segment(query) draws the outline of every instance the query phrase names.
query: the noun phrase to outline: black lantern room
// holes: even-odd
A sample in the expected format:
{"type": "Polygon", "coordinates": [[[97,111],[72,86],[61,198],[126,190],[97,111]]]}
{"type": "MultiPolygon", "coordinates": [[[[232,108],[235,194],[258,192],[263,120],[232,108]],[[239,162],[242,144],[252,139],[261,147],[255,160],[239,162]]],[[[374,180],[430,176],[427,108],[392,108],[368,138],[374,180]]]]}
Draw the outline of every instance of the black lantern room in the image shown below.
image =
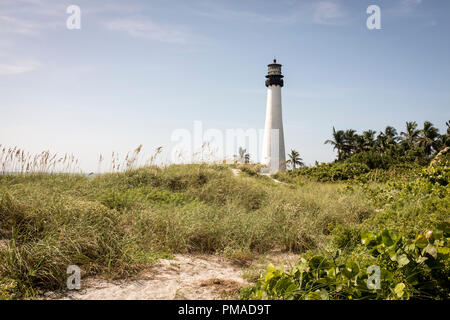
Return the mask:
{"type": "Polygon", "coordinates": [[[272,64],[268,64],[268,74],[266,75],[266,79],[265,83],[266,87],[270,86],[271,85],[278,85],[282,87],[283,87],[284,83],[283,79],[282,78],[284,77],[281,72],[281,67],[282,65],[277,63],[276,59],[274,59],[272,64]]]}

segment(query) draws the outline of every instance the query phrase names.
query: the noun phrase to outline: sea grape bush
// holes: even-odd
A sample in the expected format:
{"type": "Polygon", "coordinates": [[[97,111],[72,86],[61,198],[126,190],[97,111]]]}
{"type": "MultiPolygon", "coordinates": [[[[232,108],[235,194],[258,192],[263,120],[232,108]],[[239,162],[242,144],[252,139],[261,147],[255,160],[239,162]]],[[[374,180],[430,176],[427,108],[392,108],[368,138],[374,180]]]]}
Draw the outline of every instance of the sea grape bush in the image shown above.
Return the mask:
{"type": "MultiPolygon", "coordinates": [[[[333,232],[334,249],[339,249],[332,255],[329,250],[324,254],[305,254],[293,269],[287,272],[270,266],[264,276],[259,279],[255,285],[245,288],[242,292],[242,297],[249,299],[450,299],[449,239],[450,229],[448,210],[450,206],[449,182],[450,174],[449,165],[442,163],[422,169],[415,179],[391,179],[382,186],[372,187],[361,185],[367,195],[379,209],[376,214],[365,220],[359,227],[337,226],[333,232]],[[368,290],[367,283],[368,277],[367,268],[374,265],[380,267],[381,275],[380,290],[368,290]]],[[[353,192],[352,181],[345,187],[345,192],[353,192]]]]}
{"type": "Polygon", "coordinates": [[[363,186],[364,192],[379,209],[378,213],[372,216],[364,222],[366,229],[373,231],[379,231],[379,227],[397,231],[411,237],[423,230],[433,228],[433,226],[440,222],[449,221],[450,193],[450,185],[448,184],[450,176],[450,170],[448,165],[442,165],[435,167],[430,167],[422,169],[415,179],[409,181],[405,181],[398,179],[392,179],[381,186],[363,186]]]}
{"type": "Polygon", "coordinates": [[[448,185],[450,178],[450,166],[438,166],[436,167],[430,167],[422,170],[421,175],[422,178],[427,181],[431,184],[437,186],[444,186],[444,187],[448,185]]]}
{"type": "Polygon", "coordinates": [[[448,299],[450,294],[449,287],[449,255],[450,251],[449,244],[450,231],[449,224],[441,223],[436,230],[418,234],[416,238],[412,240],[401,235],[384,230],[378,234],[368,232],[362,234],[362,242],[373,258],[376,258],[376,262],[386,274],[391,282],[389,286],[390,290],[395,294],[394,298],[402,298],[407,299],[411,297],[416,298],[448,299]]]}
{"type": "Polygon", "coordinates": [[[351,259],[341,259],[339,250],[331,256],[315,255],[302,257],[293,269],[287,272],[280,268],[269,266],[265,274],[257,281],[256,285],[244,288],[241,293],[242,297],[246,299],[268,299],[311,300],[346,299],[417,299],[424,298],[449,299],[449,264],[448,260],[450,252],[449,242],[450,230],[448,225],[441,225],[439,229],[418,235],[415,239],[411,240],[401,235],[385,230],[377,234],[368,232],[362,233],[361,237],[364,253],[351,259]],[[381,284],[380,289],[369,289],[367,283],[370,274],[366,272],[371,265],[379,266],[381,271],[381,284]]]}
{"type": "Polygon", "coordinates": [[[297,170],[286,173],[292,177],[301,176],[306,177],[322,182],[336,181],[353,179],[365,173],[369,172],[370,168],[366,165],[362,163],[355,163],[340,162],[338,163],[329,163],[321,164],[315,167],[307,168],[301,168],[297,170]]]}
{"type": "Polygon", "coordinates": [[[386,168],[382,167],[373,169],[365,163],[361,163],[357,162],[352,159],[348,159],[341,162],[319,164],[313,167],[303,167],[276,175],[277,179],[287,182],[292,182],[302,178],[304,179],[322,182],[355,181],[364,183],[371,182],[386,182],[393,178],[401,178],[407,181],[416,176],[417,176],[417,171],[421,169],[422,167],[414,163],[401,163],[386,168]]]}

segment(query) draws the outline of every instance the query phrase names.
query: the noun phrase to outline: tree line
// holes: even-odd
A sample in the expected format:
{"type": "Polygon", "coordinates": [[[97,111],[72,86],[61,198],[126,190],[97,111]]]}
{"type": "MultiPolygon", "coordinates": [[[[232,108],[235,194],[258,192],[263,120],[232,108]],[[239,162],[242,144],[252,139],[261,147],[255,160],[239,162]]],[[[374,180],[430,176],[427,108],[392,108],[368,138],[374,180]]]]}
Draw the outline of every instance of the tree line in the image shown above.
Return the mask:
{"type": "Polygon", "coordinates": [[[368,130],[358,134],[354,129],[341,130],[337,130],[333,127],[332,139],[327,140],[323,143],[332,145],[333,149],[337,151],[337,161],[341,161],[349,158],[358,153],[373,152],[382,155],[386,155],[397,159],[402,158],[405,160],[428,160],[441,150],[442,148],[450,146],[450,121],[446,122],[447,129],[445,134],[440,134],[438,129],[430,121],[425,121],[420,129],[416,121],[411,122],[406,122],[405,131],[398,132],[394,127],[388,126],[377,134],[376,130],[368,130]]]}

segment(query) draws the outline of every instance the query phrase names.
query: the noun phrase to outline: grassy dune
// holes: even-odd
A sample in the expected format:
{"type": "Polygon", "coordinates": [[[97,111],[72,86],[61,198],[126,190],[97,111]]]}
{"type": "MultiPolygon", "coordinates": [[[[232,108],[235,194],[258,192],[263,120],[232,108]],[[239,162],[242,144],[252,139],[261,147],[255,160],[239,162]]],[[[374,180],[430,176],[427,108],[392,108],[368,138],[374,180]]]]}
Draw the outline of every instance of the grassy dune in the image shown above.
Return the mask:
{"type": "Polygon", "coordinates": [[[84,275],[101,275],[114,278],[130,276],[160,258],[176,253],[212,253],[224,255],[238,262],[252,259],[255,255],[277,249],[302,253],[307,251],[326,252],[336,248],[353,250],[360,241],[359,230],[376,230],[391,225],[411,231],[427,228],[437,221],[445,221],[448,200],[429,203],[417,197],[405,198],[402,204],[390,201],[399,191],[387,190],[383,183],[362,183],[355,180],[343,182],[317,182],[302,176],[286,179],[287,183],[276,183],[271,178],[257,175],[258,166],[241,166],[241,174],[235,177],[227,165],[193,164],[189,165],[174,165],[163,168],[151,166],[119,173],[105,174],[93,177],[71,174],[46,174],[0,175],[0,287],[3,298],[32,298],[47,290],[63,289],[66,284],[68,264],[81,266],[84,275]],[[434,208],[431,215],[425,215],[423,207],[423,203],[434,208]]]}
{"type": "Polygon", "coordinates": [[[0,176],[0,236],[5,243],[1,248],[0,272],[3,283],[14,282],[14,290],[9,290],[21,297],[31,297],[45,290],[63,288],[67,277],[66,269],[69,264],[78,264],[87,275],[101,274],[113,277],[127,276],[160,256],[180,252],[220,253],[234,259],[250,259],[255,254],[278,248],[300,252],[325,246],[331,230],[338,224],[357,225],[373,212],[373,206],[359,194],[345,192],[343,185],[310,182],[301,186],[274,183],[269,177],[252,176],[252,167],[243,168],[245,172],[235,177],[228,166],[216,165],[175,165],[164,168],[147,167],[122,173],[105,174],[91,178],[82,175],[50,174],[14,175],[0,176]]]}

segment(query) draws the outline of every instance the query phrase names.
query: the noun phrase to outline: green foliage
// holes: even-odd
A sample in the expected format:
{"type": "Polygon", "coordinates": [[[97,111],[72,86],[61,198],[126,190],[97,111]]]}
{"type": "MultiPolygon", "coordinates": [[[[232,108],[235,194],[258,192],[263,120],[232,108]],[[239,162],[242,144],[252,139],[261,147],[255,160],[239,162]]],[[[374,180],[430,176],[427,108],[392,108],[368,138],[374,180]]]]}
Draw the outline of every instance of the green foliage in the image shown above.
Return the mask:
{"type": "Polygon", "coordinates": [[[370,182],[385,182],[392,179],[410,180],[417,177],[417,173],[424,168],[416,163],[400,162],[396,160],[386,160],[389,156],[380,156],[375,154],[374,159],[370,158],[369,153],[360,153],[344,161],[318,164],[316,166],[307,168],[305,167],[290,171],[276,174],[276,178],[284,182],[295,184],[299,184],[304,180],[310,180],[322,182],[333,182],[351,180],[365,183],[370,182]],[[380,163],[377,164],[378,158],[381,158],[380,163]]]}
{"type": "MultiPolygon", "coordinates": [[[[288,272],[270,266],[264,276],[254,285],[242,290],[242,297],[249,299],[450,299],[450,282],[449,249],[450,225],[448,211],[450,207],[449,178],[449,167],[441,162],[423,169],[412,178],[402,180],[397,176],[387,181],[385,185],[370,186],[366,184],[361,185],[366,195],[376,206],[381,207],[376,214],[372,215],[356,227],[348,224],[333,228],[329,250],[315,250],[315,254],[304,255],[296,266],[288,272]],[[379,290],[368,289],[367,285],[368,273],[367,268],[372,265],[380,267],[381,273],[381,286],[379,290]]],[[[355,189],[349,184],[345,187],[345,192],[352,194],[355,189]]]]}
{"type": "Polygon", "coordinates": [[[332,243],[339,249],[345,251],[350,252],[355,249],[361,240],[360,232],[359,228],[353,227],[346,225],[338,225],[332,232],[332,243]]]}
{"type": "Polygon", "coordinates": [[[424,169],[419,173],[417,178],[411,181],[403,181],[396,179],[390,180],[383,186],[372,188],[366,188],[368,194],[372,200],[377,206],[382,207],[381,211],[364,222],[366,228],[376,232],[380,228],[388,228],[406,234],[410,233],[415,234],[442,222],[448,221],[449,217],[448,212],[450,205],[449,166],[439,166],[424,169]]]}
{"type": "Polygon", "coordinates": [[[285,162],[290,165],[294,171],[298,165],[298,167],[304,166],[304,164],[302,161],[303,159],[301,158],[299,153],[295,150],[290,150],[292,151],[288,154],[288,158],[290,158],[285,162]]]}
{"type": "Polygon", "coordinates": [[[387,169],[398,162],[389,155],[381,154],[377,153],[373,151],[366,152],[357,153],[344,161],[350,163],[358,163],[366,165],[370,169],[387,169]]]}
{"type": "Polygon", "coordinates": [[[0,300],[10,300],[15,298],[15,293],[17,290],[17,283],[13,280],[6,278],[1,278],[0,281],[0,300]]]}
{"type": "Polygon", "coordinates": [[[448,255],[448,231],[442,226],[449,222],[449,170],[446,153],[442,153],[427,169],[415,164],[397,163],[386,169],[369,169],[380,165],[378,156],[355,156],[343,161],[278,174],[276,178],[289,183],[275,183],[270,178],[257,175],[261,167],[244,163],[239,168],[245,173],[235,177],[227,165],[175,165],[163,168],[146,167],[121,173],[105,174],[90,178],[77,175],[56,175],[44,174],[0,176],[0,299],[33,297],[45,291],[64,288],[67,264],[78,264],[86,275],[100,274],[111,277],[126,276],[168,254],[194,252],[222,254],[242,264],[256,254],[282,249],[304,254],[295,271],[272,270],[267,281],[245,290],[246,298],[295,299],[368,299],[427,298],[446,299],[448,294],[448,255]],[[385,280],[380,290],[368,290],[364,283],[369,265],[380,265],[385,280]],[[432,237],[422,234],[428,230],[435,230],[432,237]],[[412,269],[419,271],[418,277],[412,276],[412,269]]]}
{"type": "Polygon", "coordinates": [[[429,121],[425,121],[423,125],[423,129],[418,129],[417,122],[406,122],[406,132],[402,132],[398,136],[397,131],[394,127],[388,126],[376,136],[376,131],[370,130],[364,131],[360,136],[354,129],[342,130],[336,130],[333,126],[332,139],[325,141],[325,144],[330,144],[337,153],[337,161],[341,161],[352,158],[358,155],[354,160],[359,163],[365,163],[370,169],[379,168],[387,169],[394,162],[407,162],[414,161],[423,165],[429,161],[431,156],[437,153],[448,144],[449,128],[444,135],[439,134],[439,130],[429,121]]]}
{"type": "Polygon", "coordinates": [[[150,202],[154,204],[178,206],[197,201],[196,197],[179,192],[171,192],[166,190],[162,190],[154,188],[148,188],[142,187],[121,191],[116,191],[112,189],[107,189],[99,198],[100,202],[109,208],[121,211],[129,209],[138,209],[142,202],[143,203],[150,202]]]}
{"type": "Polygon", "coordinates": [[[10,194],[3,194],[0,201],[0,228],[8,239],[5,247],[0,248],[0,273],[3,277],[13,280],[16,284],[17,294],[25,296],[39,294],[43,288],[61,289],[67,277],[66,272],[67,266],[71,264],[83,265],[87,275],[101,272],[108,273],[112,275],[128,274],[132,269],[128,263],[131,258],[132,252],[127,250],[128,244],[132,239],[122,230],[117,212],[109,210],[101,204],[77,199],[66,196],[46,194],[43,190],[27,190],[27,194],[20,194],[24,199],[18,198],[18,189],[14,187],[10,194]],[[52,202],[45,200],[49,197],[53,197],[52,202]]]}
{"type": "Polygon", "coordinates": [[[258,175],[261,171],[262,165],[256,164],[240,164],[236,167],[244,173],[249,175],[250,176],[257,177],[258,175]]]}
{"type": "Polygon", "coordinates": [[[132,192],[117,192],[111,189],[107,189],[100,199],[101,203],[111,209],[121,210],[130,208],[136,200],[136,195],[132,192]]]}
{"type": "MultiPolygon", "coordinates": [[[[327,163],[321,164],[317,166],[309,168],[302,168],[286,173],[286,175],[290,175],[291,177],[300,176],[309,178],[317,181],[324,182],[329,182],[336,181],[353,179],[358,177],[370,171],[370,168],[366,164],[355,162],[339,162],[335,163],[327,163]]],[[[283,178],[280,179],[284,180],[283,178]]]]}
{"type": "MultiPolygon", "coordinates": [[[[334,184],[309,183],[299,187],[273,182],[270,178],[248,174],[233,175],[228,165],[176,165],[163,168],[149,167],[92,177],[53,174],[0,176],[0,279],[7,279],[8,297],[34,297],[48,290],[57,290],[65,287],[67,265],[76,264],[82,269],[82,276],[99,274],[109,277],[126,277],[169,252],[176,253],[198,252],[223,254],[235,261],[245,261],[251,256],[278,248],[300,252],[325,246],[332,227],[339,224],[352,224],[360,221],[360,217],[369,215],[374,210],[358,190],[352,193],[343,192],[341,186],[334,184]]],[[[246,164],[250,172],[258,171],[258,166],[246,164]]]]}
{"type": "Polygon", "coordinates": [[[449,258],[450,250],[449,243],[450,231],[449,224],[443,223],[434,231],[429,231],[424,234],[419,234],[413,239],[385,230],[378,234],[374,234],[369,232],[362,234],[362,241],[372,256],[376,258],[376,263],[384,270],[388,273],[392,274],[393,281],[390,287],[391,291],[394,283],[396,286],[394,290],[399,298],[423,298],[446,299],[450,298],[449,265],[449,258]],[[402,282],[401,289],[405,291],[405,295],[398,296],[398,286],[402,282]]]}
{"type": "Polygon", "coordinates": [[[448,185],[450,178],[450,167],[448,166],[439,166],[437,167],[431,167],[423,170],[421,174],[421,177],[433,185],[446,186],[448,185]]]}
{"type": "Polygon", "coordinates": [[[415,240],[410,240],[385,230],[377,234],[369,233],[362,233],[362,242],[365,252],[361,256],[341,258],[338,250],[332,257],[317,255],[311,255],[301,258],[294,268],[287,272],[280,268],[268,267],[266,273],[257,281],[256,285],[245,288],[241,293],[244,299],[273,299],[316,300],[343,299],[420,299],[424,298],[449,299],[449,256],[450,252],[449,241],[450,231],[447,226],[428,235],[419,234],[415,240]],[[379,266],[381,278],[380,288],[368,287],[370,266],[379,266]]]}

